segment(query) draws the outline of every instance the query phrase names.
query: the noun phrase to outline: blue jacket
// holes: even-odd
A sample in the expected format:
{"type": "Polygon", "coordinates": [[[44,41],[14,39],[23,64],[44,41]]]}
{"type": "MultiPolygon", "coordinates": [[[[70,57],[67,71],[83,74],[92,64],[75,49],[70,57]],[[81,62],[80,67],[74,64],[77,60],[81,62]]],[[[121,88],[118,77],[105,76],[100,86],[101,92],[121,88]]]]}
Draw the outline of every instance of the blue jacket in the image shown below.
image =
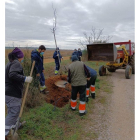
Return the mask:
{"type": "Polygon", "coordinates": [[[39,52],[37,50],[33,50],[31,53],[31,60],[33,61],[34,60],[35,61],[35,65],[36,73],[42,73],[43,69],[44,71],[43,62],[43,56],[41,56],[39,52]]]}
{"type": "Polygon", "coordinates": [[[55,63],[58,64],[59,64],[59,60],[60,60],[61,63],[61,59],[62,57],[59,50],[58,53],[56,50],[53,55],[54,60],[55,58],[55,63]],[[59,54],[59,59],[58,58],[57,54],[59,54]]]}
{"type": "Polygon", "coordinates": [[[78,55],[81,56],[82,56],[82,52],[80,51],[78,51],[78,55]]]}
{"type": "Polygon", "coordinates": [[[98,75],[97,74],[97,72],[93,69],[88,66],[86,66],[90,73],[91,77],[94,76],[98,75]]]}
{"type": "Polygon", "coordinates": [[[73,55],[77,55],[78,59],[79,57],[78,51],[75,51],[71,54],[73,55]]]}

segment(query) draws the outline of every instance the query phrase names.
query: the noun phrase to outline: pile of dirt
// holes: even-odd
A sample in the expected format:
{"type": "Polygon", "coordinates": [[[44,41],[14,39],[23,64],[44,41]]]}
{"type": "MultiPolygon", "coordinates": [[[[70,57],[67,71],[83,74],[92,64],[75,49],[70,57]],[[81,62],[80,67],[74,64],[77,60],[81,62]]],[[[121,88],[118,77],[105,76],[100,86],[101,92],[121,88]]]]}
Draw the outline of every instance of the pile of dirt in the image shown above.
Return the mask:
{"type": "Polygon", "coordinates": [[[50,103],[57,106],[58,107],[62,107],[66,105],[68,102],[69,104],[69,100],[71,97],[71,85],[69,84],[66,85],[66,88],[61,88],[56,86],[55,83],[56,81],[61,80],[66,80],[67,82],[67,77],[66,75],[63,75],[59,76],[54,76],[47,79],[46,78],[45,84],[47,87],[49,92],[46,96],[46,99],[47,103],[50,103]]]}

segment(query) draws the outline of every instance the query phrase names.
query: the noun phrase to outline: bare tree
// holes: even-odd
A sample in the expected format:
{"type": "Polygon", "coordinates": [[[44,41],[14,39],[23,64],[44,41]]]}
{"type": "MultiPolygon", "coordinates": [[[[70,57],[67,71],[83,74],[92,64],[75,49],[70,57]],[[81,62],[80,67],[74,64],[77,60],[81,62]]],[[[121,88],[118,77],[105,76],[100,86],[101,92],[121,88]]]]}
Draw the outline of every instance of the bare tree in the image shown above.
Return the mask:
{"type": "Polygon", "coordinates": [[[97,29],[92,27],[90,34],[89,36],[86,32],[83,32],[84,38],[84,40],[81,40],[77,43],[84,48],[87,47],[84,45],[88,44],[97,43],[106,43],[110,41],[110,39],[114,36],[107,35],[109,36],[105,36],[101,35],[103,34],[103,30],[105,29],[97,29]]]}
{"type": "Polygon", "coordinates": [[[56,34],[55,35],[56,31],[55,33],[56,29],[57,19],[56,13],[56,9],[53,7],[53,3],[52,5],[53,12],[54,16],[53,23],[53,28],[51,30],[54,36],[55,44],[57,49],[57,47],[56,34]]]}

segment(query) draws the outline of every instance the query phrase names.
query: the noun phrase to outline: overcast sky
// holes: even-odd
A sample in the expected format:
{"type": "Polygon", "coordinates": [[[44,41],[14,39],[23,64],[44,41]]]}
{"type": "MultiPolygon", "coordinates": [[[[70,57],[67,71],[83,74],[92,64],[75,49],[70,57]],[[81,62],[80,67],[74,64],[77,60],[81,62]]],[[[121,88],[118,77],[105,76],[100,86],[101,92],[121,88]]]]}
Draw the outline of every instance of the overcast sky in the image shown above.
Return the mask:
{"type": "Polygon", "coordinates": [[[104,36],[108,35],[113,36],[110,42],[126,41],[130,40],[134,41],[135,37],[135,25],[134,0],[54,0],[56,1],[50,0],[6,0],[5,7],[5,42],[6,46],[12,46],[14,42],[14,46],[38,46],[43,44],[47,47],[55,47],[53,35],[50,29],[52,28],[54,15],[53,15],[52,2],[57,11],[57,24],[56,37],[58,46],[62,49],[73,49],[79,47],[78,42],[83,36],[83,32],[90,34],[92,27],[98,29],[103,29],[104,27],[103,34],[104,36]]]}

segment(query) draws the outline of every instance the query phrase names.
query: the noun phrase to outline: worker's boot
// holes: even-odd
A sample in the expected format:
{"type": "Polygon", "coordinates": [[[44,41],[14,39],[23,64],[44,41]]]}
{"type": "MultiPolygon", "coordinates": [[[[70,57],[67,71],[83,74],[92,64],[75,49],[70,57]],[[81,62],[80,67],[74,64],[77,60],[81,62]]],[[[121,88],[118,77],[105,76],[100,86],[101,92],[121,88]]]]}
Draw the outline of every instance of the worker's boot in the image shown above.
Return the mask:
{"type": "Polygon", "coordinates": [[[84,113],[79,113],[79,116],[83,116],[83,115],[87,114],[87,110],[86,109],[84,113]]]}
{"type": "Polygon", "coordinates": [[[40,92],[44,91],[47,87],[44,85],[45,86],[40,86],[40,92]]]}
{"type": "Polygon", "coordinates": [[[86,97],[86,101],[88,104],[89,99],[90,98],[86,97]]]}
{"type": "Polygon", "coordinates": [[[91,93],[92,98],[95,99],[95,93],[91,93]]]}
{"type": "Polygon", "coordinates": [[[75,109],[71,108],[69,108],[73,111],[77,110],[76,109],[75,107],[75,109]]]}

